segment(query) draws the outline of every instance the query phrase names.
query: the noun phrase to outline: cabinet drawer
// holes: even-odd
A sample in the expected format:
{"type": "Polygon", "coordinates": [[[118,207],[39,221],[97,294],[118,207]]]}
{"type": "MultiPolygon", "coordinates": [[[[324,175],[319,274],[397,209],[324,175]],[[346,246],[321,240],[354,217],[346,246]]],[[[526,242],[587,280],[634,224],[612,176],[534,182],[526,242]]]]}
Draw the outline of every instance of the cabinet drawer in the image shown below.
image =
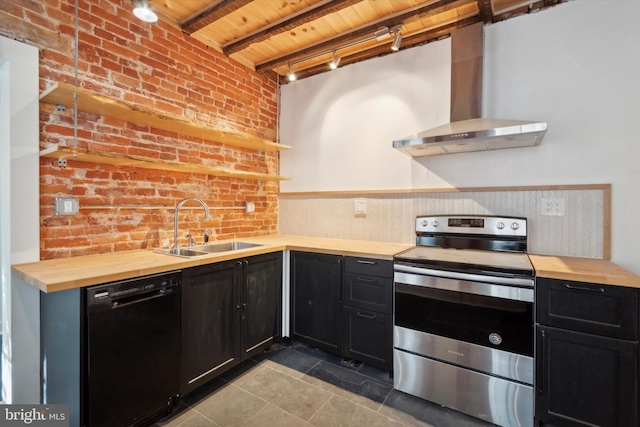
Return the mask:
{"type": "Polygon", "coordinates": [[[379,313],[392,314],[393,289],[393,284],[392,279],[383,277],[363,275],[364,274],[345,273],[345,279],[343,301],[343,305],[351,307],[374,311],[379,313]]]}
{"type": "Polygon", "coordinates": [[[356,273],[366,275],[393,278],[393,262],[389,260],[382,260],[369,258],[351,257],[346,257],[345,262],[345,272],[356,273]]]}
{"type": "Polygon", "coordinates": [[[392,343],[393,325],[392,316],[368,311],[344,307],[344,350],[343,355],[387,370],[392,370],[393,342],[392,343]]]}
{"type": "Polygon", "coordinates": [[[536,283],[536,294],[535,298],[537,323],[571,330],[633,341],[637,340],[638,334],[638,289],[554,279],[537,278],[536,283]]]}

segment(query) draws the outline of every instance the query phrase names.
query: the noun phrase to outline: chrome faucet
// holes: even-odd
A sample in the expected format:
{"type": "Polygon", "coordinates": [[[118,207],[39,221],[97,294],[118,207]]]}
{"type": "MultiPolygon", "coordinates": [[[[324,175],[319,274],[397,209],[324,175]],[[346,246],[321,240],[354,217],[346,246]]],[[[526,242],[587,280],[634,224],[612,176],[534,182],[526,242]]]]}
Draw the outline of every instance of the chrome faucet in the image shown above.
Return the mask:
{"type": "Polygon", "coordinates": [[[174,243],[172,251],[174,252],[178,252],[178,238],[179,210],[182,206],[184,204],[189,201],[195,201],[201,204],[205,211],[205,217],[207,220],[210,216],[208,206],[201,200],[197,198],[185,198],[179,202],[176,206],[174,216],[174,243]]]}

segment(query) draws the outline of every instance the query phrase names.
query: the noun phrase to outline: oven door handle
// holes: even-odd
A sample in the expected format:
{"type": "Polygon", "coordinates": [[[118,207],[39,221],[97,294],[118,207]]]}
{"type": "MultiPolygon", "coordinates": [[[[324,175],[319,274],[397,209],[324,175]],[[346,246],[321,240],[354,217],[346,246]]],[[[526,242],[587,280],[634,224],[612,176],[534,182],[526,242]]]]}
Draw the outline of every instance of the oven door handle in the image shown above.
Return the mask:
{"type": "MultiPolygon", "coordinates": [[[[420,274],[406,273],[396,271],[394,275],[394,282],[398,284],[411,285],[421,287],[454,291],[459,292],[526,302],[533,303],[534,299],[534,292],[533,288],[500,285],[495,282],[486,283],[469,280],[469,276],[475,276],[462,274],[465,278],[459,277],[427,275],[432,270],[424,269],[415,269],[420,270],[420,274]]],[[[440,273],[438,270],[433,271],[440,273]]]]}
{"type": "Polygon", "coordinates": [[[533,289],[534,285],[533,279],[510,277],[488,276],[476,274],[455,272],[451,271],[440,270],[425,268],[421,268],[395,264],[394,269],[395,272],[403,272],[416,274],[471,281],[524,287],[531,288],[533,289]]]}

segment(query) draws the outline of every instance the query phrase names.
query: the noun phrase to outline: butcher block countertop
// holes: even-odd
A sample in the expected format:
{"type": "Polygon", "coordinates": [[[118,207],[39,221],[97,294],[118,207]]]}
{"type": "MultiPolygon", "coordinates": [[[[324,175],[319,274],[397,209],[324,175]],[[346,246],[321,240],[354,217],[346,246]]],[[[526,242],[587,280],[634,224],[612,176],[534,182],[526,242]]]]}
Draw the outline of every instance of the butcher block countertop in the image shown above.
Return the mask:
{"type": "MultiPolygon", "coordinates": [[[[414,246],[410,244],[405,244],[322,238],[280,235],[233,239],[238,241],[262,244],[263,246],[221,253],[217,253],[195,258],[186,258],[162,254],[150,249],[108,253],[50,260],[16,265],[12,265],[12,274],[44,292],[54,292],[83,287],[180,269],[278,251],[285,249],[392,260],[393,255],[414,246]]],[[[221,243],[224,241],[215,241],[210,244],[221,243]]]]}
{"type": "Polygon", "coordinates": [[[539,255],[528,254],[537,276],[537,277],[576,281],[640,288],[640,277],[609,261],[600,259],[572,257],[539,255]]]}
{"type": "MultiPolygon", "coordinates": [[[[238,241],[261,244],[263,246],[191,258],[185,258],[158,253],[150,249],[108,253],[50,260],[16,265],[12,266],[12,274],[44,292],[55,292],[159,273],[288,249],[293,250],[392,260],[394,255],[415,245],[407,244],[282,235],[270,235],[247,238],[233,239],[238,241]]],[[[599,259],[538,255],[528,254],[538,277],[596,283],[640,288],[640,277],[624,269],[609,261],[599,259]]],[[[221,243],[224,241],[216,241],[211,243],[221,243]]]]}

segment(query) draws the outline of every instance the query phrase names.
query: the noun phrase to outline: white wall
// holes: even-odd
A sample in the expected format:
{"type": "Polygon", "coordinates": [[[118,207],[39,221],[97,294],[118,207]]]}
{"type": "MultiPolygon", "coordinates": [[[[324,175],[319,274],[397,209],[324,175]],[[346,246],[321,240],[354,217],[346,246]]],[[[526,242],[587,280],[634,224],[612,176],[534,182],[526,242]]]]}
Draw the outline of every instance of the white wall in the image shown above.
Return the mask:
{"type": "Polygon", "coordinates": [[[3,129],[0,133],[1,159],[0,189],[2,193],[0,200],[0,260],[2,264],[2,330],[3,334],[2,351],[2,400],[6,403],[36,403],[40,401],[39,290],[10,275],[10,264],[39,261],[39,162],[38,158],[39,136],[38,69],[38,49],[0,36],[0,65],[2,78],[0,84],[0,114],[3,129]]]}
{"type": "Polygon", "coordinates": [[[281,174],[294,179],[281,183],[281,192],[336,190],[355,190],[600,183],[612,183],[612,261],[640,274],[640,233],[635,225],[635,217],[640,210],[640,8],[640,1],[576,0],[536,13],[485,27],[484,115],[498,118],[549,121],[549,131],[539,147],[413,159],[391,149],[391,141],[447,121],[449,105],[449,39],[350,66],[282,87],[281,142],[295,148],[281,154],[281,174]]]}

